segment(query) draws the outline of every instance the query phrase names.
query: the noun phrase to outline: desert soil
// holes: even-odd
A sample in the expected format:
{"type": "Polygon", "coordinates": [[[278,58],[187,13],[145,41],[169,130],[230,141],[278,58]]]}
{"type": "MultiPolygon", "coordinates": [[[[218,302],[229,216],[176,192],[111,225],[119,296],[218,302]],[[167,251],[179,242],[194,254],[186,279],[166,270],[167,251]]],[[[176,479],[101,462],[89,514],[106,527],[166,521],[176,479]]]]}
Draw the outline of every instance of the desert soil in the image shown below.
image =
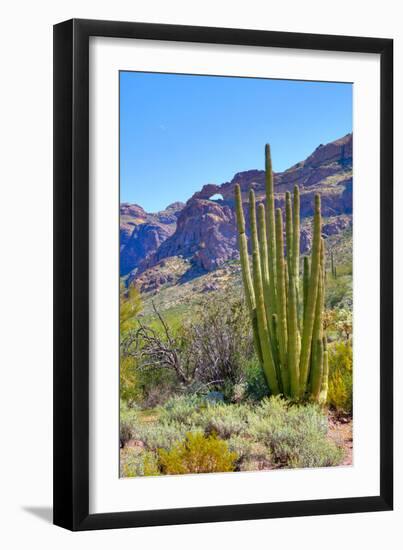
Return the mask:
{"type": "Polygon", "coordinates": [[[349,416],[337,416],[331,412],[328,417],[328,422],[329,426],[328,437],[336,443],[342,446],[345,452],[345,456],[340,466],[348,466],[353,464],[353,419],[349,416]]]}

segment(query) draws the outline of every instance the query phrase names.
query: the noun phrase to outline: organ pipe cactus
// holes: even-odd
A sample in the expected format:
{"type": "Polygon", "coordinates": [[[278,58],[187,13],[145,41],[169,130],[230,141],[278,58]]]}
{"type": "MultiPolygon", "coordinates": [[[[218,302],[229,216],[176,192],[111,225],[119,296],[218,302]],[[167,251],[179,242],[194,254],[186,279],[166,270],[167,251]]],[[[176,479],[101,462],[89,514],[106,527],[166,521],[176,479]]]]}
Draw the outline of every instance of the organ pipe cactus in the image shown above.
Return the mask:
{"type": "Polygon", "coordinates": [[[285,197],[285,237],[282,210],[275,205],[270,147],[266,144],[266,207],[262,201],[256,206],[256,198],[253,189],[249,193],[250,245],[252,256],[252,270],[249,263],[248,242],[240,185],[235,186],[236,211],[239,239],[239,246],[244,290],[250,315],[256,350],[272,394],[282,394],[294,400],[309,399],[322,403],[326,401],[328,382],[328,355],[325,335],[323,329],[323,320],[325,285],[325,248],[321,233],[321,212],[320,195],[315,195],[312,249],[310,258],[306,256],[303,260],[303,284],[300,290],[300,199],[298,186],[294,187],[293,198],[288,191],[285,197]]]}

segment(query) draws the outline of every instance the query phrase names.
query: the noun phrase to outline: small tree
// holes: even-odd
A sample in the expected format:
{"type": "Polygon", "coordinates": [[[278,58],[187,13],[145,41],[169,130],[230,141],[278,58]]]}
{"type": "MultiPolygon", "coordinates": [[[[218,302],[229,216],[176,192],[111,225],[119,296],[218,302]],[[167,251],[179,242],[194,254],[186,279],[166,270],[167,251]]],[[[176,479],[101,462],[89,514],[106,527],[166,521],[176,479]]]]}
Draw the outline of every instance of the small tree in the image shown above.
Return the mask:
{"type": "Polygon", "coordinates": [[[167,370],[174,373],[180,383],[186,386],[192,382],[193,376],[191,372],[186,368],[181,360],[180,354],[181,350],[181,340],[173,334],[168,325],[161,314],[153,303],[154,312],[158,319],[161,330],[159,331],[149,325],[145,325],[139,318],[136,329],[131,331],[126,341],[126,355],[136,359],[140,370],[167,370]]]}

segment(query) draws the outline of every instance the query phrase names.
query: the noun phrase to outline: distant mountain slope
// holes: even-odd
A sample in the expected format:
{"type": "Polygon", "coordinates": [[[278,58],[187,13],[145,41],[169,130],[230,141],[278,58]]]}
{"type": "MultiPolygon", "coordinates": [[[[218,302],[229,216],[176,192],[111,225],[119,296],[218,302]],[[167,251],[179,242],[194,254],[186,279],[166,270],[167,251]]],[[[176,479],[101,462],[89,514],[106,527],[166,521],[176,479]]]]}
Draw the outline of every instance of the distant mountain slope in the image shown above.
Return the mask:
{"type": "MultiPolygon", "coordinates": [[[[183,258],[189,267],[189,273],[198,274],[213,271],[229,261],[238,258],[236,222],[234,210],[234,184],[239,183],[246,203],[248,190],[253,187],[259,200],[264,200],[265,172],[257,169],[235,174],[232,180],[221,185],[207,184],[190,198],[185,205],[171,205],[165,212],[151,215],[136,205],[121,205],[121,274],[132,272],[130,279],[137,278],[148,288],[144,281],[155,280],[158,264],[170,258],[183,258]],[[217,194],[223,199],[210,200],[217,194]],[[130,222],[130,215],[136,221],[130,222]]],[[[305,160],[300,162],[283,172],[274,174],[274,180],[277,206],[284,207],[284,192],[291,189],[298,183],[301,195],[301,216],[305,218],[312,215],[314,194],[319,191],[322,198],[322,213],[325,218],[324,235],[333,235],[343,230],[351,224],[352,202],[352,133],[326,145],[321,145],[305,160]]],[[[310,227],[304,223],[301,238],[301,251],[305,252],[310,246],[310,227]]]]}
{"type": "Polygon", "coordinates": [[[146,213],[141,206],[134,204],[122,203],[120,206],[120,274],[125,275],[129,273],[139,265],[145,258],[154,253],[165,240],[175,232],[178,214],[185,204],[179,202],[175,202],[167,207],[165,210],[157,213],[146,213]]]}

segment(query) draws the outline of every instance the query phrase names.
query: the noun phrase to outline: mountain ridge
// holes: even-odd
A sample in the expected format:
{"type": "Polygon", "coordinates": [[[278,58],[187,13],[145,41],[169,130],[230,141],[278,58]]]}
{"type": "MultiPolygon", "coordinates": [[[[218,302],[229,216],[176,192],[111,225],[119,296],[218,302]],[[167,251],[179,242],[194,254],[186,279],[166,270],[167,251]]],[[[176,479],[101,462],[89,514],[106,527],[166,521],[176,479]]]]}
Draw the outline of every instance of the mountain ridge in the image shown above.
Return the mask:
{"type": "MultiPolygon", "coordinates": [[[[174,203],[161,212],[148,215],[139,205],[121,204],[121,275],[129,275],[129,281],[138,279],[147,280],[147,272],[153,277],[152,269],[164,260],[177,257],[185,259],[192,273],[213,271],[228,261],[239,259],[233,194],[235,182],[240,184],[244,203],[247,202],[247,192],[253,187],[258,202],[264,200],[265,171],[254,169],[236,173],[231,181],[220,184],[207,184],[191,196],[186,203],[174,203]],[[212,200],[214,196],[223,197],[212,200]]],[[[353,137],[351,133],[325,145],[321,144],[304,160],[299,162],[282,172],[273,174],[276,206],[284,208],[284,192],[292,190],[295,184],[299,184],[301,199],[301,216],[303,220],[313,214],[314,193],[320,192],[322,197],[322,213],[325,218],[324,235],[336,233],[351,225],[352,203],[352,157],[353,137]]],[[[301,253],[307,252],[310,246],[310,230],[308,225],[301,234],[301,253]]]]}

